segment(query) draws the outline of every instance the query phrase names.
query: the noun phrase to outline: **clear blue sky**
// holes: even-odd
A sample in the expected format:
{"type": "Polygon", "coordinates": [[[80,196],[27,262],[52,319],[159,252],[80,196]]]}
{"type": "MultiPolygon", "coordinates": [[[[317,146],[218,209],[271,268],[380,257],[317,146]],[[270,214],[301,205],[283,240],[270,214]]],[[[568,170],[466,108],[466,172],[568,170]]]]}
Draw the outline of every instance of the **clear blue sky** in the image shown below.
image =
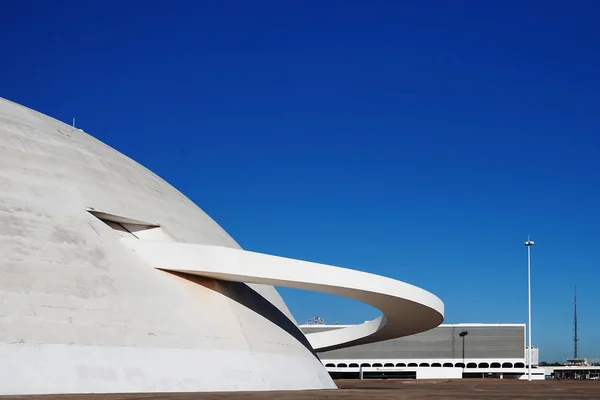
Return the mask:
{"type": "MultiPolygon", "coordinates": [[[[526,322],[526,250],[522,243],[529,233],[536,242],[533,252],[534,344],[540,346],[543,360],[561,360],[571,355],[573,285],[579,288],[581,354],[600,358],[598,297],[600,245],[600,59],[599,2],[555,1],[388,1],[340,2],[232,1],[22,1],[5,2],[0,17],[0,95],[68,122],[75,116],[80,127],[155,171],[187,195],[214,218],[246,249],[360,269],[393,277],[424,287],[444,299],[447,322],[526,322]]],[[[305,292],[281,290],[300,323],[317,314],[330,322],[355,323],[376,316],[376,311],[352,301],[305,292]]]]}

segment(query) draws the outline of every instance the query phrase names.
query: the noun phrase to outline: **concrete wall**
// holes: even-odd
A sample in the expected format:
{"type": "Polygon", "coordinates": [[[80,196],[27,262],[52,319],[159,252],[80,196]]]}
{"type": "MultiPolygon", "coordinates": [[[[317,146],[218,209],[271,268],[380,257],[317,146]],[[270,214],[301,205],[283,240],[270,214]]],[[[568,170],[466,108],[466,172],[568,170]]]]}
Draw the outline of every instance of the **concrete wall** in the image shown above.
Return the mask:
{"type": "MultiPolygon", "coordinates": [[[[525,344],[525,324],[449,324],[440,326],[425,332],[370,344],[355,346],[343,349],[318,353],[320,357],[327,360],[384,360],[388,359],[401,360],[419,360],[424,363],[428,360],[448,360],[455,363],[463,360],[463,344],[465,362],[499,361],[524,362],[525,344]],[[464,340],[460,336],[460,332],[468,332],[464,340]]],[[[300,328],[306,333],[342,328],[345,326],[310,326],[304,325],[300,328]]]]}
{"type": "MultiPolygon", "coordinates": [[[[513,378],[519,378],[527,372],[525,360],[525,324],[498,324],[465,323],[461,324],[444,324],[426,332],[381,342],[318,353],[329,372],[357,374],[360,365],[364,366],[363,371],[385,370],[388,368],[422,372],[417,374],[417,378],[434,377],[439,378],[448,376],[457,370],[463,371],[463,364],[465,373],[477,375],[490,374],[513,378]],[[465,331],[469,332],[465,339],[465,359],[462,358],[462,339],[459,334],[465,331]]],[[[344,329],[347,325],[302,325],[301,330],[306,333],[344,329]]],[[[534,370],[534,379],[539,379],[540,374],[534,370]]]]}
{"type": "MultiPolygon", "coordinates": [[[[437,368],[415,367],[394,368],[386,367],[365,367],[361,368],[327,368],[332,373],[346,373],[353,372],[355,376],[360,377],[361,371],[363,375],[363,379],[369,379],[370,375],[376,378],[386,376],[393,378],[394,374],[403,373],[415,373],[415,379],[458,379],[462,378],[463,370],[462,368],[437,368]]],[[[408,376],[404,376],[403,379],[410,379],[408,376]]]]}
{"type": "Polygon", "coordinates": [[[140,165],[83,132],[19,105],[0,99],[0,277],[0,370],[3,378],[0,394],[40,393],[300,389],[335,387],[325,369],[304,342],[297,339],[299,332],[286,306],[272,286],[222,282],[204,278],[193,279],[154,269],[118,240],[118,232],[85,210],[91,208],[136,220],[156,223],[175,241],[239,248],[234,240],[205,213],[169,184],[140,165]],[[265,301],[273,306],[264,311],[265,301]]]}
{"type": "Polygon", "coordinates": [[[463,372],[462,368],[417,368],[417,379],[455,379],[462,378],[462,374],[463,372]]]}

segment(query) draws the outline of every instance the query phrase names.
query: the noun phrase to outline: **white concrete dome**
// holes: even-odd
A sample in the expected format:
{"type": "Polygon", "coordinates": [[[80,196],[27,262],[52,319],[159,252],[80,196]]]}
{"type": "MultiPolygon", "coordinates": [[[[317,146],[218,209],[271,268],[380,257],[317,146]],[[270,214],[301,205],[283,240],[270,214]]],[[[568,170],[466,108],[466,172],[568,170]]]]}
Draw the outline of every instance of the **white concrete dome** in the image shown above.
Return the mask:
{"type": "MultiPolygon", "coordinates": [[[[190,200],[146,168],[85,133],[49,117],[0,98],[0,350],[1,394],[44,393],[201,391],[336,388],[334,383],[312,349],[317,347],[302,334],[275,287],[259,283],[302,283],[297,287],[311,288],[316,285],[301,277],[282,275],[272,278],[272,271],[260,271],[261,258],[249,277],[243,273],[248,257],[225,231],[190,200]],[[196,261],[215,249],[233,249],[227,253],[215,253],[227,271],[206,269],[196,261]],[[127,245],[132,238],[144,239],[142,245],[127,245]],[[156,248],[145,240],[157,242],[156,248]]],[[[385,297],[368,288],[360,299],[393,311],[404,310],[398,317],[411,316],[412,331],[386,315],[367,327],[347,334],[344,338],[328,337],[314,340],[331,349],[349,343],[368,342],[368,336],[387,338],[426,330],[438,325],[443,320],[443,304],[435,296],[412,286],[385,278],[385,297]],[[400,307],[387,299],[401,299],[400,307]],[[394,293],[407,292],[399,297],[394,293]]],[[[342,296],[361,289],[343,287],[342,296]]],[[[371,280],[370,287],[378,288],[377,280],[371,280]]],[[[357,282],[356,270],[349,279],[357,282]]]]}
{"type": "MultiPolygon", "coordinates": [[[[179,242],[208,244],[239,248],[236,242],[195,204],[152,172],[89,135],[51,118],[6,100],[0,100],[0,322],[3,392],[16,393],[26,386],[33,393],[79,392],[110,391],[264,389],[336,387],[317,358],[296,338],[240,302],[257,302],[241,284],[206,281],[206,288],[188,280],[149,268],[134,254],[115,240],[115,231],[85,210],[90,207],[143,221],[159,222],[162,229],[179,242]],[[280,373],[294,365],[294,376],[280,373]],[[231,300],[230,292],[245,299],[231,300]]],[[[290,313],[274,288],[255,284],[255,289],[290,318],[290,313]]]]}

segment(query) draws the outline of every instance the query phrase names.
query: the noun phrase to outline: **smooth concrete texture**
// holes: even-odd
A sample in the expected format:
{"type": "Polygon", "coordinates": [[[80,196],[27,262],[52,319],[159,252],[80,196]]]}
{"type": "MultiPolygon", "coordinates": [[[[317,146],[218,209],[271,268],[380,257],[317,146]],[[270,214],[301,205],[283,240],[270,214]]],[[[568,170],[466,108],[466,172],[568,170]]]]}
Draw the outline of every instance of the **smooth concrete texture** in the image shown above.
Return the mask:
{"type": "MultiPolygon", "coordinates": [[[[274,287],[257,283],[224,280],[157,269],[120,239],[128,236],[140,241],[240,250],[236,242],[204,212],[174,188],[141,165],[85,133],[49,117],[0,98],[0,355],[3,380],[0,394],[217,391],[230,390],[281,390],[326,389],[336,387],[274,287]]],[[[404,320],[408,326],[419,318],[404,320]]],[[[426,330],[432,320],[420,327],[426,330]]]]}
{"type": "MultiPolygon", "coordinates": [[[[168,348],[143,348],[131,346],[91,346],[47,344],[41,345],[0,345],[0,350],[4,360],[19,360],[18,363],[0,362],[0,372],[4,378],[18,375],[19,379],[3,379],[1,387],[3,393],[19,393],[23,391],[23,381],[27,381],[27,393],[47,393],[48,381],[60,384],[60,393],[146,392],[199,391],[209,386],[211,391],[266,390],[290,389],[278,382],[287,381],[281,372],[292,366],[296,369],[292,382],[297,386],[314,386],[315,373],[321,366],[318,359],[286,354],[266,353],[254,353],[243,350],[178,349],[168,348]],[[255,367],[248,369],[238,366],[238,360],[247,360],[255,367]]],[[[321,386],[328,387],[328,379],[322,379],[321,386]]]]}
{"type": "Polygon", "coordinates": [[[87,134],[49,117],[6,100],[0,99],[0,341],[0,355],[3,380],[0,393],[7,394],[29,393],[174,391],[336,388],[333,382],[303,338],[285,304],[272,286],[223,283],[208,278],[201,284],[152,268],[119,241],[116,231],[86,210],[91,207],[135,220],[160,223],[162,230],[177,242],[239,248],[236,242],[204,212],[169,184],[139,164],[87,134]],[[122,364],[138,368],[133,374],[120,369],[119,362],[113,362],[114,374],[88,372],[105,370],[112,353],[109,349],[119,349],[122,364]],[[251,309],[261,300],[271,306],[268,317],[251,309]],[[32,375],[24,371],[35,371],[36,383],[32,382],[32,375]],[[272,321],[289,321],[286,326],[272,321]]]}
{"type": "Polygon", "coordinates": [[[371,305],[382,311],[384,315],[365,323],[306,335],[314,351],[323,351],[336,349],[358,344],[364,344],[418,333],[437,327],[443,320],[444,306],[440,299],[427,291],[400,281],[364,272],[299,260],[216,246],[143,240],[124,237],[122,241],[153,266],[164,270],[197,275],[221,280],[267,284],[322,292],[348,297],[371,305]]]}

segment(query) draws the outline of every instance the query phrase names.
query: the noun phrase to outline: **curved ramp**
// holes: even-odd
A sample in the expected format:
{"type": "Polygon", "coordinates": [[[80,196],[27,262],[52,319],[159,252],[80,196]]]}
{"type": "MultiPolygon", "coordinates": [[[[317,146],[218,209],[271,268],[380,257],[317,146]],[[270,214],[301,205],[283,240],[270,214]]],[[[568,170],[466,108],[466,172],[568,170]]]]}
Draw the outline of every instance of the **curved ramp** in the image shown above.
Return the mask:
{"type": "Polygon", "coordinates": [[[351,298],[368,304],[379,309],[384,314],[373,320],[354,326],[305,335],[315,351],[324,351],[396,338],[422,332],[436,327],[443,321],[444,305],[440,299],[429,292],[407,283],[373,274],[344,268],[218,246],[140,240],[131,238],[122,238],[122,240],[152,266],[158,269],[196,275],[221,280],[239,282],[264,284],[322,292],[351,298]]]}

